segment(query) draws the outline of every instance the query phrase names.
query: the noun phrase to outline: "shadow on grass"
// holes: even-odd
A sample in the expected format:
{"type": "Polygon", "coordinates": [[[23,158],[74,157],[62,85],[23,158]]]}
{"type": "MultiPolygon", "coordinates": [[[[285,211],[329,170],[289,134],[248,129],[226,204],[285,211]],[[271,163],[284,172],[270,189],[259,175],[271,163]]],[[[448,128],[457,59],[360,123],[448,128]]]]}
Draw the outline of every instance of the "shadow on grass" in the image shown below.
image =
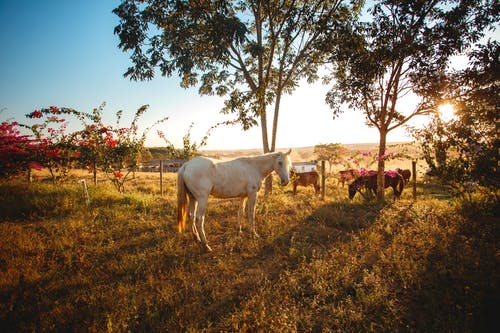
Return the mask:
{"type": "MultiPolygon", "coordinates": [[[[198,318],[205,318],[206,323],[211,323],[216,330],[228,330],[235,329],[222,320],[230,318],[237,312],[241,313],[250,300],[262,293],[263,289],[273,285],[279,285],[280,279],[286,272],[295,271],[302,264],[321,256],[330,248],[346,242],[373,223],[383,206],[341,201],[321,205],[303,218],[297,220],[292,216],[283,217],[283,221],[274,227],[268,225],[260,239],[252,239],[248,234],[237,235],[232,231],[225,231],[231,235],[219,236],[212,234],[214,254],[207,254],[195,247],[196,255],[190,254],[184,263],[186,268],[192,266],[187,262],[206,260],[213,266],[203,279],[194,283],[206,284],[197,295],[203,298],[200,302],[208,306],[186,310],[186,321],[200,329],[204,325],[198,318]]],[[[194,299],[187,297],[180,302],[183,304],[192,304],[194,299]]],[[[236,230],[236,223],[231,226],[236,230]]]]}

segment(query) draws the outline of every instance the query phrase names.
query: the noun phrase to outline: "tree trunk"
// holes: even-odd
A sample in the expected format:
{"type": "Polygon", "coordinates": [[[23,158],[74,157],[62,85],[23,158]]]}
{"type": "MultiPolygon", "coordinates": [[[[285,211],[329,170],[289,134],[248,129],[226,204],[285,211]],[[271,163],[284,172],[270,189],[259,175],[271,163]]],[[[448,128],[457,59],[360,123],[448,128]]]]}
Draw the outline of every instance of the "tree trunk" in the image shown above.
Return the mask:
{"type": "Polygon", "coordinates": [[[95,187],[97,184],[97,165],[95,160],[94,159],[93,170],[93,181],[95,187]]]}
{"type": "Polygon", "coordinates": [[[385,170],[385,161],[386,143],[387,131],[382,129],[379,130],[380,135],[379,144],[378,162],[377,177],[377,202],[384,202],[385,186],[385,178],[384,174],[385,170]]]}
{"type": "MultiPolygon", "coordinates": [[[[267,117],[265,101],[263,96],[259,96],[260,113],[261,127],[262,138],[263,146],[263,152],[266,153],[270,152],[269,145],[269,141],[267,127],[267,117]]],[[[265,195],[272,194],[272,175],[265,178],[265,195]]]]}
{"type": "MultiPolygon", "coordinates": [[[[275,102],[274,111],[273,123],[271,139],[271,147],[269,151],[270,152],[275,152],[276,150],[276,141],[278,122],[279,111],[280,105],[281,94],[280,90],[277,94],[275,102]]],[[[271,174],[266,178],[265,183],[265,195],[271,194],[272,192],[272,181],[273,175],[271,174]]]]}

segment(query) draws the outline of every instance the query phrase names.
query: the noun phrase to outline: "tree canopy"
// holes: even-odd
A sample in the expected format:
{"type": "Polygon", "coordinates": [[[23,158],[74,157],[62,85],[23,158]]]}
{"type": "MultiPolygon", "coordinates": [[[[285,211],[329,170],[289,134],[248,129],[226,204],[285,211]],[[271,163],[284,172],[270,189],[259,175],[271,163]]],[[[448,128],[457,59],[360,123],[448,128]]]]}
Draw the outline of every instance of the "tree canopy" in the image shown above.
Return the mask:
{"type": "Polygon", "coordinates": [[[442,88],[434,93],[440,96],[439,100],[451,101],[455,110],[455,117],[449,120],[444,120],[436,113],[432,120],[426,127],[414,131],[414,135],[417,140],[421,144],[425,159],[429,165],[446,182],[478,182],[482,185],[498,188],[500,181],[498,166],[500,143],[497,132],[498,127],[500,104],[500,70],[499,66],[500,44],[496,41],[489,41],[471,52],[471,60],[468,67],[464,70],[449,72],[441,82],[442,88]]]}
{"type": "Polygon", "coordinates": [[[382,201],[384,194],[384,159],[388,132],[405,124],[415,116],[426,114],[434,110],[436,85],[440,83],[439,78],[447,67],[451,56],[462,52],[475,43],[484,35],[485,30],[498,20],[498,4],[488,1],[450,1],[428,0],[414,1],[382,0],[376,2],[368,12],[372,16],[369,22],[358,22],[352,26],[350,31],[335,48],[331,58],[333,69],[331,77],[334,81],[333,86],[326,99],[332,108],[335,116],[344,110],[345,106],[355,110],[361,110],[366,116],[367,124],[378,129],[379,135],[378,190],[377,197],[382,201]],[[401,99],[411,93],[419,95],[423,98],[412,110],[404,110],[401,99]]]}
{"type": "Polygon", "coordinates": [[[130,51],[132,65],[124,75],[134,80],[147,80],[158,74],[170,76],[176,73],[181,77],[183,87],[199,86],[199,93],[203,95],[217,95],[226,97],[223,113],[235,113],[244,130],[260,123],[264,152],[274,151],[275,147],[281,96],[294,90],[302,78],[312,82],[317,79],[318,66],[324,62],[332,40],[331,36],[344,30],[343,26],[348,23],[361,8],[363,1],[324,0],[308,1],[291,0],[205,1],[150,1],[125,0],[113,11],[120,19],[120,24],[114,29],[120,40],[119,47],[124,51],[130,51]],[[273,105],[271,142],[269,142],[267,105],[273,105]]]}

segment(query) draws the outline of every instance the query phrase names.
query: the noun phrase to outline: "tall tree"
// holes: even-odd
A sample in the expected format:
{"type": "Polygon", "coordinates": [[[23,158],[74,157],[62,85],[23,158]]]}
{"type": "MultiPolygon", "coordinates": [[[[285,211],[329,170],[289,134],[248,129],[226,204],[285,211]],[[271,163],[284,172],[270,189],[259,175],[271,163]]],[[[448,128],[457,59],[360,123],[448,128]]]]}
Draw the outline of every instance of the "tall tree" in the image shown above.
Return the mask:
{"type": "Polygon", "coordinates": [[[378,186],[377,199],[384,200],[384,177],[387,133],[405,124],[415,116],[427,114],[433,110],[433,96],[431,92],[437,88],[430,86],[427,82],[442,82],[434,78],[442,74],[451,56],[463,51],[482,37],[486,28],[498,20],[498,5],[495,1],[425,0],[414,1],[394,0],[378,0],[368,12],[371,16],[371,21],[359,23],[353,26],[350,34],[346,34],[342,44],[333,52],[332,59],[334,66],[331,77],[335,80],[332,90],[328,93],[326,99],[333,109],[336,117],[346,103],[350,108],[363,111],[366,116],[367,124],[376,128],[379,132],[378,173],[377,182],[378,186]],[[423,97],[413,110],[404,110],[406,105],[400,106],[401,98],[413,92],[423,97]]]}
{"type": "MultiPolygon", "coordinates": [[[[113,12],[120,17],[120,24],[114,29],[120,40],[119,47],[125,51],[132,51],[131,58],[133,64],[124,75],[134,80],[147,80],[158,74],[171,77],[176,71],[182,80],[181,86],[188,87],[199,85],[199,93],[203,95],[218,95],[226,98],[222,112],[226,114],[235,113],[244,130],[260,124],[264,154],[275,150],[281,97],[286,93],[291,93],[297,86],[300,79],[316,80],[318,67],[325,59],[330,35],[338,31],[361,7],[363,0],[317,0],[313,1],[299,0],[211,0],[186,1],[124,0],[113,12]],[[275,106],[272,113],[267,112],[269,104],[275,106]],[[271,141],[269,135],[270,118],[272,122],[271,141]]],[[[266,182],[266,190],[270,189],[270,182],[266,182]]]]}

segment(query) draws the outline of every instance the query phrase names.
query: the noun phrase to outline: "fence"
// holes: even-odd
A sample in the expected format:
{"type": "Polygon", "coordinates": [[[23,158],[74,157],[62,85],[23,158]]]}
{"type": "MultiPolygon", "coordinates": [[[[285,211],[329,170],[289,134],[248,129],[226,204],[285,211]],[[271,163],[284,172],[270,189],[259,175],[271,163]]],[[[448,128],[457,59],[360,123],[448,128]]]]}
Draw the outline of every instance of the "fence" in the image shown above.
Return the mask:
{"type": "MultiPolygon", "coordinates": [[[[153,170],[147,170],[150,172],[160,172],[160,191],[162,197],[164,193],[163,188],[163,171],[172,172],[176,172],[182,165],[186,161],[182,160],[159,160],[159,166],[153,170]]],[[[321,162],[321,199],[323,200],[325,199],[326,185],[326,173],[325,162],[323,159],[321,162]]],[[[412,190],[413,200],[417,200],[416,177],[416,168],[417,162],[412,160],[412,190]]],[[[143,171],[145,171],[143,167],[143,171]]]]}

